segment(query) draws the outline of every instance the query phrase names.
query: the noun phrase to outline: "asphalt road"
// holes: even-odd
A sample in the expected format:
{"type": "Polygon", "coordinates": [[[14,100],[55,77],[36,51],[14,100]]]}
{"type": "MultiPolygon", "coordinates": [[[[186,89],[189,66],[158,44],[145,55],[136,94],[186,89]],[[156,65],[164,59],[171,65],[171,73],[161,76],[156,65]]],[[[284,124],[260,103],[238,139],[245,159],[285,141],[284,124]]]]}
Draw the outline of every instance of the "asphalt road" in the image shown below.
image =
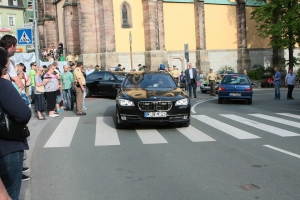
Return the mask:
{"type": "Polygon", "coordinates": [[[41,123],[47,123],[40,132],[38,137],[34,140],[30,160],[26,162],[30,167],[31,180],[21,186],[28,189],[21,194],[21,199],[28,198],[35,200],[80,200],[84,199],[109,200],[132,200],[143,199],[147,200],[218,199],[264,199],[281,200],[300,199],[300,136],[300,89],[296,88],[293,95],[296,100],[286,100],[286,89],[281,90],[281,100],[274,100],[274,89],[255,89],[252,105],[248,105],[244,102],[238,101],[225,102],[221,104],[217,104],[217,98],[206,94],[198,94],[199,99],[192,99],[192,118],[191,125],[188,129],[169,126],[138,126],[125,130],[115,130],[112,118],[115,114],[115,100],[103,98],[92,98],[87,100],[86,104],[89,109],[86,116],[78,117],[72,112],[63,112],[60,117],[41,123]]]}

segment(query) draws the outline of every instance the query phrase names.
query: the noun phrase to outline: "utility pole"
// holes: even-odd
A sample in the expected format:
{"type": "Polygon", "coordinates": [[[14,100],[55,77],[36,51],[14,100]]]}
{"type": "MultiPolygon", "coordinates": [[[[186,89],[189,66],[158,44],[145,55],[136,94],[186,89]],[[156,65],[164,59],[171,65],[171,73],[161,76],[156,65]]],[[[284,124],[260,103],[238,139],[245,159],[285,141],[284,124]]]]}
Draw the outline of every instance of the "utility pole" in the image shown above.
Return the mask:
{"type": "Polygon", "coordinates": [[[35,53],[37,66],[40,66],[40,62],[39,49],[39,38],[38,31],[37,22],[38,22],[37,18],[36,14],[37,16],[36,10],[37,12],[36,5],[36,0],[33,0],[33,8],[34,24],[34,37],[35,53]]]}
{"type": "Polygon", "coordinates": [[[131,70],[133,70],[133,66],[132,53],[132,39],[131,32],[130,30],[129,35],[130,49],[130,54],[131,66],[131,70]]]}

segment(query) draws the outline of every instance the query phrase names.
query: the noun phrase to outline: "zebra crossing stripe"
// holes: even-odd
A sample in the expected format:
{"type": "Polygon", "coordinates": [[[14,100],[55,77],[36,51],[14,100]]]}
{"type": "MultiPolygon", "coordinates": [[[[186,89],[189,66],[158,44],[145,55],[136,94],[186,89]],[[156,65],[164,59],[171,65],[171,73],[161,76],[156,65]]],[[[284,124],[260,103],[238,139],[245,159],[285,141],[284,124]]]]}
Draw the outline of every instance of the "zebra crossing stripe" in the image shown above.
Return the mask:
{"type": "Polygon", "coordinates": [[[75,132],[79,119],[79,117],[64,117],[64,118],[60,123],[45,145],[44,148],[61,147],[69,147],[75,132]]]}
{"type": "Polygon", "coordinates": [[[96,120],[96,129],[95,142],[95,146],[105,146],[116,145],[120,145],[119,137],[118,136],[116,128],[115,130],[115,125],[112,117],[97,117],[96,120]]]}
{"type": "Polygon", "coordinates": [[[201,131],[190,125],[189,127],[178,128],[176,129],[180,132],[193,142],[199,142],[212,141],[216,141],[216,140],[207,135],[201,131]]]}
{"type": "Polygon", "coordinates": [[[144,145],[145,144],[155,144],[168,143],[162,135],[155,129],[136,129],[136,131],[140,138],[144,145]]]}
{"type": "Polygon", "coordinates": [[[260,137],[250,133],[237,128],[219,121],[204,115],[192,115],[192,117],[208,125],[212,126],[212,127],[228,134],[236,138],[241,139],[253,139],[260,138],[260,137]]]}
{"type": "Polygon", "coordinates": [[[262,145],[264,146],[272,149],[286,154],[299,158],[300,158],[300,155],[287,151],[270,145],[262,145]]]}
{"type": "Polygon", "coordinates": [[[292,121],[287,120],[280,118],[275,117],[262,114],[249,114],[249,115],[260,118],[271,121],[283,124],[290,126],[297,127],[295,128],[300,128],[300,123],[292,121]]]}
{"type": "Polygon", "coordinates": [[[287,113],[276,113],[276,114],[285,116],[293,118],[300,119],[300,115],[293,114],[287,113]]]}
{"type": "Polygon", "coordinates": [[[273,134],[278,135],[282,137],[296,136],[300,136],[300,134],[299,134],[289,131],[272,126],[265,124],[252,120],[241,117],[231,114],[221,114],[219,115],[241,123],[251,126],[264,131],[269,132],[273,134]]]}

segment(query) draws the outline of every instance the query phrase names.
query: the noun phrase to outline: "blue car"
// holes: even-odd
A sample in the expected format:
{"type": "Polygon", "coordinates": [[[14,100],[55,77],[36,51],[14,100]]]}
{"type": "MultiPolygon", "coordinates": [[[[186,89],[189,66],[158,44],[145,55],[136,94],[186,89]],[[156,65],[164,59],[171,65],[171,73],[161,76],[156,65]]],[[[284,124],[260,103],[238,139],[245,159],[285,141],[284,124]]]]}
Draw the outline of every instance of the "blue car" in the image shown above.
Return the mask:
{"type": "Polygon", "coordinates": [[[219,86],[218,93],[218,103],[221,104],[225,98],[226,99],[231,100],[229,99],[247,100],[247,104],[252,104],[252,97],[253,93],[252,89],[252,85],[247,75],[239,74],[229,74],[224,76],[219,86]]]}

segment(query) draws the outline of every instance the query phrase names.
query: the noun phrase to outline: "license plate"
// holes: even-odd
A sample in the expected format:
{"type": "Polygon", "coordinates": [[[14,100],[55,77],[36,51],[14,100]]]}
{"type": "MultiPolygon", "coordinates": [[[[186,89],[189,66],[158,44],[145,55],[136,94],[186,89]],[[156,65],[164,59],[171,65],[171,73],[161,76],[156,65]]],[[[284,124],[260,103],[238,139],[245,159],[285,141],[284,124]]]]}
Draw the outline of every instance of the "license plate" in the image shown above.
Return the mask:
{"type": "Polygon", "coordinates": [[[231,93],[228,95],[233,96],[241,96],[241,93],[231,93]]]}
{"type": "Polygon", "coordinates": [[[166,117],[167,116],[166,112],[144,112],[144,117],[166,117]]]}

